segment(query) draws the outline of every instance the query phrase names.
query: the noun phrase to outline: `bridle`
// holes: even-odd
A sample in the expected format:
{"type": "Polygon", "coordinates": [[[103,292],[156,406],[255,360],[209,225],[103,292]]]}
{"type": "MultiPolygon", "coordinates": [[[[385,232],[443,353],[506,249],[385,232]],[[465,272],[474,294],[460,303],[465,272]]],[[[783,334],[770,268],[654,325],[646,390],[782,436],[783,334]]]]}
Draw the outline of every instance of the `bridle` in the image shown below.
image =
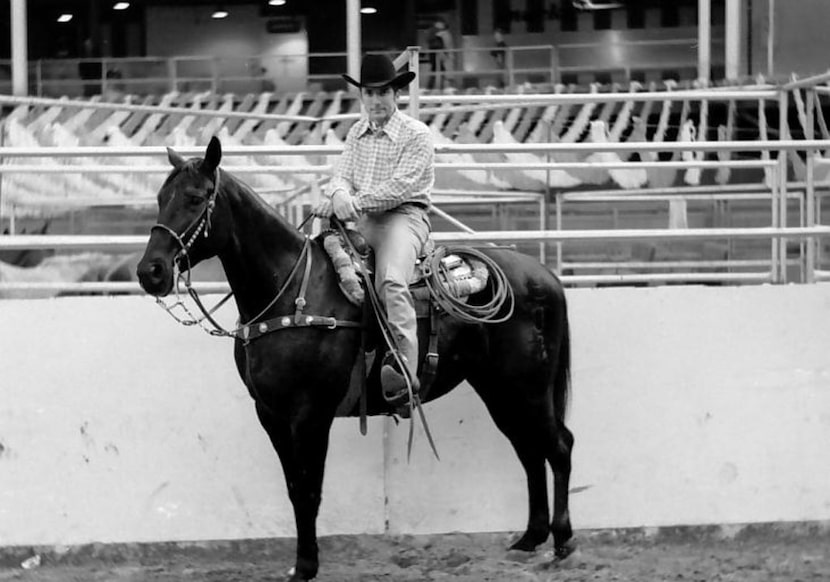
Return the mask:
{"type": "MultiPolygon", "coordinates": [[[[339,327],[362,327],[362,323],[342,320],[327,316],[309,315],[303,313],[306,303],[305,295],[308,285],[312,264],[312,254],[309,236],[305,236],[303,246],[290,272],[271,301],[255,316],[245,323],[240,323],[234,330],[228,330],[216,321],[213,315],[233,294],[231,290],[209,310],[205,307],[191,281],[191,264],[188,252],[199,235],[203,233],[206,239],[210,235],[211,220],[219,190],[219,168],[214,173],[214,185],[200,214],[179,234],[167,225],[156,223],[151,227],[151,231],[158,229],[170,235],[179,244],[179,249],[173,258],[176,302],[169,306],[162,298],[156,297],[156,302],[175,320],[185,326],[197,325],[211,335],[243,339],[247,343],[265,334],[293,327],[323,327],[333,330],[339,327]],[[292,317],[284,316],[261,321],[264,316],[281,298],[293,280],[303,262],[305,266],[299,291],[294,303],[296,307],[292,317]],[[195,316],[180,298],[178,288],[182,281],[189,295],[202,313],[202,317],[195,316]],[[181,258],[187,262],[187,273],[184,277],[178,267],[181,258]],[[177,308],[185,313],[185,317],[181,317],[174,312],[177,308]],[[205,319],[211,324],[212,329],[204,325],[205,319]]],[[[312,216],[310,213],[298,228],[299,231],[312,216]]]]}
{"type": "Polygon", "coordinates": [[[188,252],[199,235],[204,232],[205,239],[210,235],[211,217],[215,207],[219,189],[220,179],[220,172],[218,166],[214,173],[213,187],[200,214],[179,234],[167,225],[158,222],[151,227],[150,232],[156,229],[166,232],[178,243],[179,249],[173,259],[174,265],[183,257],[187,263],[186,288],[190,288],[190,278],[191,266],[188,252]],[[192,228],[193,232],[186,241],[183,239],[192,228]]]}
{"type": "Polygon", "coordinates": [[[211,309],[206,309],[191,281],[192,266],[190,260],[189,251],[199,235],[204,233],[205,238],[209,237],[211,225],[211,217],[216,205],[220,182],[220,172],[218,166],[214,173],[213,187],[205,202],[203,209],[180,234],[168,226],[158,222],[151,227],[150,233],[157,229],[169,234],[180,247],[173,258],[176,302],[169,306],[161,297],[156,297],[156,303],[160,306],[179,323],[186,326],[197,325],[212,335],[223,336],[232,335],[217,322],[213,315],[234,293],[228,293],[211,309]],[[179,293],[179,283],[183,283],[188,293],[202,312],[202,316],[198,317],[191,312],[187,306],[181,299],[179,293]],[[186,275],[183,275],[178,266],[182,257],[187,263],[186,275]],[[184,317],[176,314],[175,309],[179,309],[185,313],[184,317]],[[212,325],[213,329],[208,328],[204,324],[205,319],[212,325]],[[192,230],[190,235],[185,241],[185,236],[192,230]]]}

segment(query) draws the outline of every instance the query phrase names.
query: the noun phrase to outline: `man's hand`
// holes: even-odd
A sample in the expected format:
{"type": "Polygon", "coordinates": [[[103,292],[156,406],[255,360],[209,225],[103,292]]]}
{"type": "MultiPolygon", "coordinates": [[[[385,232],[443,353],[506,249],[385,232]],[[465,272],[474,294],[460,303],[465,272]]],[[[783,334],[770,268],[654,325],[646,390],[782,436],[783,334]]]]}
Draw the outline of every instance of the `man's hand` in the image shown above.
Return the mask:
{"type": "Polygon", "coordinates": [[[312,215],[322,218],[329,218],[334,212],[332,203],[331,199],[327,198],[323,198],[318,204],[312,211],[312,215]]]}
{"type": "Polygon", "coordinates": [[[358,213],[352,198],[345,190],[338,190],[332,195],[331,202],[334,213],[341,221],[353,221],[358,219],[358,213]]]}

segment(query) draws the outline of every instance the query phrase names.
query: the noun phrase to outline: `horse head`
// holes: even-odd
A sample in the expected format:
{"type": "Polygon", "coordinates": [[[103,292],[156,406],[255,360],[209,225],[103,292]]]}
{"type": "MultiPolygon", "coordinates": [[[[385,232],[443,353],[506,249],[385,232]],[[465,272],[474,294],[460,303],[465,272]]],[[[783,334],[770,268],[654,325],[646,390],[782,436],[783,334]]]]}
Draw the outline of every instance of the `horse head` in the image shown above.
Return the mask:
{"type": "Polygon", "coordinates": [[[155,296],[165,296],[173,289],[175,266],[184,272],[203,260],[215,256],[227,241],[231,230],[221,219],[225,202],[220,194],[222,186],[220,177],[224,175],[219,169],[222,154],[221,143],[213,136],[208,146],[204,157],[186,160],[172,149],[168,148],[168,158],[173,168],[163,184],[157,196],[159,210],[156,224],[152,228],[146,249],[137,267],[138,278],[143,290],[155,296]]]}

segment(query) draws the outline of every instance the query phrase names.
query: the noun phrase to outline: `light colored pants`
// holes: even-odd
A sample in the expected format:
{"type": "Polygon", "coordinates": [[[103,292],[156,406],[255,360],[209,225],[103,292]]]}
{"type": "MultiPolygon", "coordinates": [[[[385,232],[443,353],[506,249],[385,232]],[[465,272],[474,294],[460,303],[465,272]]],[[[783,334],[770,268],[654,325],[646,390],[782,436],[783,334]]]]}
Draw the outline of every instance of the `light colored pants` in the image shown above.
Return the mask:
{"type": "Polygon", "coordinates": [[[413,378],[417,378],[418,352],[417,322],[414,304],[408,285],[414,279],[415,263],[426,247],[431,227],[427,210],[411,204],[407,204],[380,214],[362,216],[356,226],[375,251],[375,286],[380,300],[386,308],[389,324],[413,378]]]}

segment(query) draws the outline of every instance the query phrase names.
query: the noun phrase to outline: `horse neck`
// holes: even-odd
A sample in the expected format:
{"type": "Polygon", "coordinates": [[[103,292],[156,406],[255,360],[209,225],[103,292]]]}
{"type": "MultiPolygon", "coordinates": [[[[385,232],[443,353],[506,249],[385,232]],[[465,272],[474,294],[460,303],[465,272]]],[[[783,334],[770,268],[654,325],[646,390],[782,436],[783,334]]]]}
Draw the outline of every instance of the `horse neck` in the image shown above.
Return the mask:
{"type": "MultiPolygon", "coordinates": [[[[222,194],[228,202],[233,220],[231,241],[219,255],[227,278],[236,299],[240,313],[243,319],[259,312],[275,295],[277,291],[284,283],[301,254],[306,238],[272,209],[248,187],[227,176],[223,176],[225,185],[222,194]]],[[[284,300],[293,302],[294,295],[284,300]]]]}

